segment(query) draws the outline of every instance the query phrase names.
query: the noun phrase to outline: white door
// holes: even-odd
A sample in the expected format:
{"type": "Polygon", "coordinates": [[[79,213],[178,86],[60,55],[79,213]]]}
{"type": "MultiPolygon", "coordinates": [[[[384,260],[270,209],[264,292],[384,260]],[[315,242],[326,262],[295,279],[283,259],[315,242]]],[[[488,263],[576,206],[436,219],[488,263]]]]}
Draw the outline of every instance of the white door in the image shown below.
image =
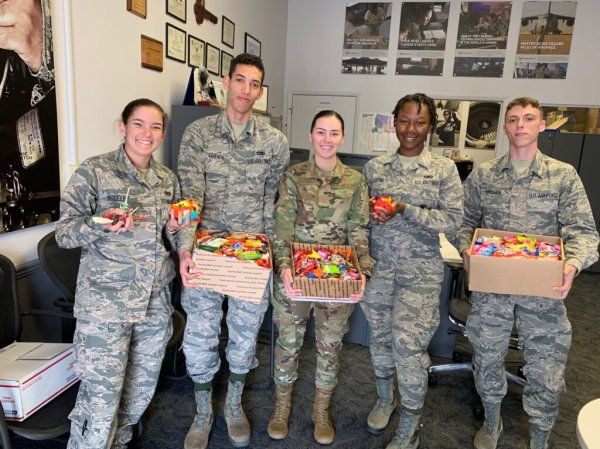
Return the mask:
{"type": "Polygon", "coordinates": [[[288,139],[291,148],[295,148],[310,149],[309,134],[312,120],[317,112],[324,110],[333,110],[340,114],[344,120],[345,136],[344,142],[339,151],[345,153],[352,153],[353,149],[354,135],[356,112],[358,100],[356,95],[332,95],[302,94],[292,93],[288,117],[288,139]]]}

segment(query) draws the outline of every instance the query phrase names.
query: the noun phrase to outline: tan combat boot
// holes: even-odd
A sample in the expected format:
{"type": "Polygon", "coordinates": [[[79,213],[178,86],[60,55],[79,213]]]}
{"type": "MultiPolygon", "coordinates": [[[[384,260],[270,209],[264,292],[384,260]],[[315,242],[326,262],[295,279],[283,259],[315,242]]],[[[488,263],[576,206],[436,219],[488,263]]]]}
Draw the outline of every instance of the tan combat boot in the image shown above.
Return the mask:
{"type": "Polygon", "coordinates": [[[195,395],[197,406],[196,416],[186,436],[184,443],[184,449],[205,449],[208,444],[209,435],[211,430],[213,421],[212,400],[212,389],[207,390],[196,390],[195,395]]]}
{"type": "Polygon", "coordinates": [[[475,449],[496,449],[499,438],[503,430],[503,426],[501,416],[501,403],[495,403],[483,402],[485,413],[485,423],[475,436],[474,441],[475,449]]]}
{"type": "Polygon", "coordinates": [[[241,399],[244,386],[244,382],[238,381],[230,382],[229,380],[227,393],[225,401],[225,418],[229,439],[231,443],[234,447],[245,447],[250,444],[251,436],[250,426],[241,404],[241,399]]]}
{"type": "Polygon", "coordinates": [[[291,405],[292,386],[290,385],[285,387],[276,387],[275,393],[276,395],[276,400],[274,410],[267,427],[268,435],[273,439],[282,439],[286,437],[288,433],[288,424],[291,405]]]}
{"type": "Polygon", "coordinates": [[[419,445],[419,428],[418,430],[421,414],[421,410],[411,410],[403,408],[401,412],[399,423],[395,435],[393,439],[385,449],[418,449],[419,445]]]}
{"type": "Polygon", "coordinates": [[[388,423],[390,418],[396,407],[396,400],[394,396],[394,379],[393,376],[389,378],[376,378],[376,383],[378,394],[378,399],[375,405],[371,411],[367,419],[367,431],[374,435],[379,435],[383,433],[388,423]]]}
{"type": "Polygon", "coordinates": [[[335,435],[335,431],[332,423],[329,409],[331,397],[333,390],[319,389],[318,387],[315,392],[315,397],[312,412],[312,419],[315,427],[314,430],[314,439],[320,444],[330,444],[334,441],[335,435]]]}

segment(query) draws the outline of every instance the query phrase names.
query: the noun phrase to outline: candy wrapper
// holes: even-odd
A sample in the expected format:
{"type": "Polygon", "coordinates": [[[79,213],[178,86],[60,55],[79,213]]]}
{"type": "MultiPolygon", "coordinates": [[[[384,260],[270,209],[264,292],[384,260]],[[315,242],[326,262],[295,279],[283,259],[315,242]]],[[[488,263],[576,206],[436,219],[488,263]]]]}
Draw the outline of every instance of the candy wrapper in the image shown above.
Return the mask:
{"type": "Polygon", "coordinates": [[[383,211],[390,212],[393,210],[393,199],[389,196],[376,196],[371,198],[373,206],[373,213],[381,218],[383,211]]]}
{"type": "Polygon", "coordinates": [[[557,244],[549,243],[531,236],[510,234],[503,237],[495,235],[489,236],[479,236],[475,241],[470,255],[475,255],[497,257],[504,257],[534,259],[541,258],[556,260],[560,260],[561,256],[561,246],[557,244]]]}
{"type": "Polygon", "coordinates": [[[302,291],[302,296],[290,299],[297,301],[316,301],[351,302],[350,296],[360,291],[362,287],[361,274],[360,269],[354,248],[346,245],[325,245],[292,243],[291,248],[294,264],[293,274],[294,278],[293,282],[294,286],[302,291]]]}
{"type": "Polygon", "coordinates": [[[188,219],[196,223],[200,221],[200,210],[198,201],[185,199],[171,205],[171,210],[174,211],[175,218],[185,223],[188,219]]]}
{"type": "Polygon", "coordinates": [[[193,257],[196,268],[193,272],[199,272],[200,276],[191,281],[195,286],[210,289],[214,291],[255,303],[260,303],[271,274],[272,261],[270,246],[267,237],[263,234],[223,231],[200,231],[196,236],[193,257]]]}

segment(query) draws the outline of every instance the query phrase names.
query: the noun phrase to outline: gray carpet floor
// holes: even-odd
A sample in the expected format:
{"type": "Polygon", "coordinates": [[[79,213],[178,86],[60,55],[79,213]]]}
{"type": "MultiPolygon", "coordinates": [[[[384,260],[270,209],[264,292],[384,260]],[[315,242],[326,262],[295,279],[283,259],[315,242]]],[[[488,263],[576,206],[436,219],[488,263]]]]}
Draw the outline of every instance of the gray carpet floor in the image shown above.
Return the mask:
{"type": "MultiPolygon", "coordinates": [[[[567,372],[567,389],[561,400],[560,414],[550,440],[550,449],[577,449],[576,424],[578,412],[587,402],[600,397],[600,275],[584,273],[578,277],[566,303],[573,328],[573,340],[567,372]]],[[[314,390],[315,350],[314,340],[307,338],[301,354],[299,379],[294,388],[289,437],[276,442],[268,437],[266,430],[273,405],[272,383],[269,376],[269,334],[264,334],[257,352],[260,366],[249,374],[244,399],[245,408],[254,429],[250,448],[302,449],[323,447],[314,442],[312,435],[313,429],[310,415],[314,390]]],[[[398,413],[394,414],[387,432],[377,437],[367,434],[364,423],[376,396],[376,392],[368,348],[348,343],[343,348],[339,382],[333,397],[332,412],[337,438],[328,448],[384,448],[391,439],[398,420],[398,413]]],[[[421,426],[421,449],[448,449],[471,448],[474,435],[481,424],[473,414],[478,401],[470,372],[439,375],[437,386],[429,388],[421,426]]],[[[140,439],[130,445],[130,449],[162,449],[181,448],[194,413],[193,384],[187,377],[179,380],[161,379],[154,400],[144,416],[144,432],[140,439]]],[[[527,433],[527,419],[521,404],[521,388],[511,384],[503,405],[504,432],[497,449],[517,449],[525,441],[527,433]]],[[[230,448],[223,415],[227,371],[224,365],[216,380],[214,391],[215,420],[208,448],[215,449],[230,448]]],[[[19,440],[15,448],[63,449],[64,443],[28,442],[19,440]]],[[[434,363],[446,363],[448,360],[436,359],[434,363]]]]}

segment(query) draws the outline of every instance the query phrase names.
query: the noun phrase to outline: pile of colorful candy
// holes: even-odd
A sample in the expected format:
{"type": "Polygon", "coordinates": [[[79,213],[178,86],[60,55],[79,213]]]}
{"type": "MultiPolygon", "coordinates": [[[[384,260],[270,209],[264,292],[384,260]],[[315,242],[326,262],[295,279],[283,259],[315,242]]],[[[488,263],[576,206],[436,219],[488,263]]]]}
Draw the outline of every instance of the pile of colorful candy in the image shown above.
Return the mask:
{"type": "Polygon", "coordinates": [[[239,260],[250,261],[264,268],[271,268],[271,264],[268,239],[265,234],[259,234],[239,233],[226,231],[212,232],[210,233],[203,231],[196,234],[196,248],[217,254],[235,258],[239,260]]]}
{"type": "Polygon", "coordinates": [[[525,258],[541,258],[553,260],[560,260],[561,254],[561,249],[560,245],[552,244],[523,235],[509,235],[504,237],[494,236],[481,236],[476,239],[471,254],[474,255],[498,257],[525,258]]]}
{"type": "Polygon", "coordinates": [[[310,251],[296,250],[293,253],[295,277],[318,279],[327,279],[356,280],[360,279],[360,273],[354,265],[352,261],[350,249],[337,249],[331,250],[319,248],[310,251]]]}
{"type": "Polygon", "coordinates": [[[193,222],[200,222],[200,210],[198,202],[194,200],[185,200],[185,199],[171,205],[171,209],[175,214],[175,218],[179,220],[180,219],[185,223],[188,217],[193,222]]]}
{"type": "Polygon", "coordinates": [[[377,196],[372,198],[371,197],[372,209],[373,213],[378,216],[381,217],[384,211],[389,212],[393,210],[392,199],[390,196],[377,196]]]}

